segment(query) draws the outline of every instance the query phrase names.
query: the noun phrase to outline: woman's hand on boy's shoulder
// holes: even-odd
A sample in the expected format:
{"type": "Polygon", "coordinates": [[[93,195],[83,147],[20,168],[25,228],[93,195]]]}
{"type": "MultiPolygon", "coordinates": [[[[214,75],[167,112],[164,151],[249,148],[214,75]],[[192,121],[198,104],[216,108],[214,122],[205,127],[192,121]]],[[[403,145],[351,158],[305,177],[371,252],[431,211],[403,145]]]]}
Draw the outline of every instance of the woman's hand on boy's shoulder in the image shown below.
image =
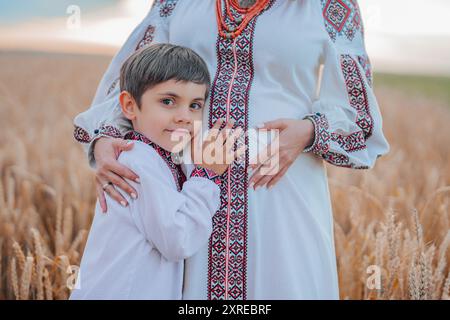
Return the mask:
{"type": "Polygon", "coordinates": [[[128,204],[127,200],[115,189],[115,185],[128,193],[133,199],[137,199],[137,191],[124,179],[126,178],[140,183],[139,176],[126,166],[122,164],[117,160],[122,151],[128,151],[132,149],[134,145],[133,141],[130,143],[126,140],[120,138],[102,137],[96,141],[94,148],[94,155],[96,162],[96,169],[95,174],[97,195],[103,212],[107,213],[107,207],[105,195],[105,192],[109,194],[112,198],[122,205],[126,207],[128,204]]]}

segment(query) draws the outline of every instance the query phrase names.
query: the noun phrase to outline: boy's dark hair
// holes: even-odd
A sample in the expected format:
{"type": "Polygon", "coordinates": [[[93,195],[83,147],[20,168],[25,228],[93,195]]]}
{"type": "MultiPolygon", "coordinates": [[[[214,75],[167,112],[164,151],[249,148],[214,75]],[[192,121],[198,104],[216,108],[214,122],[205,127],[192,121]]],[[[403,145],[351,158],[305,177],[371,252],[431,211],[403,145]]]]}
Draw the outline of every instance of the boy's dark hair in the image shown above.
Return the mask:
{"type": "Polygon", "coordinates": [[[185,47],[165,43],[161,44],[152,44],[146,47],[140,49],[133,53],[123,64],[120,71],[120,91],[127,90],[135,100],[139,108],[141,107],[141,100],[142,96],[146,90],[160,83],[170,80],[193,82],[199,84],[205,84],[207,88],[205,98],[208,96],[210,87],[210,75],[206,64],[202,58],[193,50],[185,47]]]}

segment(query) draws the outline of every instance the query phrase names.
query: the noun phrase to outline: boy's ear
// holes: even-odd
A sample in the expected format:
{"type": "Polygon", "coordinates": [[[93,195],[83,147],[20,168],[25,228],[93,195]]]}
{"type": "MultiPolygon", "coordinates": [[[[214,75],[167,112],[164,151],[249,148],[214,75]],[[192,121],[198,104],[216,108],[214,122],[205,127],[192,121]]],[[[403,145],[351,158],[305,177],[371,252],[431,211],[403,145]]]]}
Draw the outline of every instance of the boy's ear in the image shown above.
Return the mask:
{"type": "Polygon", "coordinates": [[[119,100],[121,107],[122,112],[126,118],[130,120],[134,120],[136,117],[137,104],[131,95],[128,91],[122,91],[119,96],[119,100]]]}

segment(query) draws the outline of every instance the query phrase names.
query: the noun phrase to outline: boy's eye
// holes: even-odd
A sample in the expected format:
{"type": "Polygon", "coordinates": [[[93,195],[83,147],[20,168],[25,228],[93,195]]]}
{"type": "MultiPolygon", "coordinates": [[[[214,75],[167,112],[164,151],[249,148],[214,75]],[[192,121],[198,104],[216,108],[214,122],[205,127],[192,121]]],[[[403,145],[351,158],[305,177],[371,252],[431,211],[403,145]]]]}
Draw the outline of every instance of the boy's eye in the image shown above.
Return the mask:
{"type": "Polygon", "coordinates": [[[166,105],[171,106],[169,105],[173,105],[174,101],[171,99],[165,98],[167,99],[162,99],[161,102],[166,105]]]}
{"type": "Polygon", "coordinates": [[[191,103],[191,108],[195,110],[200,110],[202,107],[202,105],[198,103],[193,103],[192,105],[191,103]]]}

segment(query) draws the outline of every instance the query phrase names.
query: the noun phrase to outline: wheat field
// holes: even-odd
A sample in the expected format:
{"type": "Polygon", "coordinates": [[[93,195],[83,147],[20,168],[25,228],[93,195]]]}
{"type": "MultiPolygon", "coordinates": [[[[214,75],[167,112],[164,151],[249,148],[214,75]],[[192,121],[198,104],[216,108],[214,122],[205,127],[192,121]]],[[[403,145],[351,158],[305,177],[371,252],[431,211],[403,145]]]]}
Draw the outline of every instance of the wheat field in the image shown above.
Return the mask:
{"type": "MultiPolygon", "coordinates": [[[[111,57],[3,52],[0,56],[0,169],[0,299],[67,299],[69,294],[68,284],[73,280],[73,269],[80,261],[93,213],[96,199],[93,176],[81,147],[72,138],[72,118],[89,105],[101,76],[111,57]]],[[[415,90],[400,90],[375,80],[376,91],[384,119],[384,129],[392,151],[378,160],[376,167],[368,171],[358,171],[327,166],[329,176],[335,220],[335,237],[338,261],[341,299],[449,299],[450,289],[449,259],[450,225],[450,102],[444,99],[433,99],[415,90]]]]}

